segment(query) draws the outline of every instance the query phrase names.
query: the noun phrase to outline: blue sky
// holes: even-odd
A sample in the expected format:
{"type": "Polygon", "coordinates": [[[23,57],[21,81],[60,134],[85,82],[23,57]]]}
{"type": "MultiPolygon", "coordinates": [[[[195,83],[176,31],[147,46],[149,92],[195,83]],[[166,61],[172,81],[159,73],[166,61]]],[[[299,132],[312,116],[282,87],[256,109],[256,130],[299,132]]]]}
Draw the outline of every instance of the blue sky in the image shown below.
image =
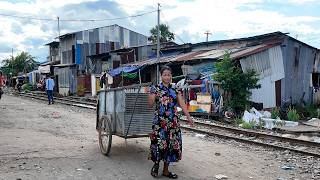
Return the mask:
{"type": "MultiPolygon", "coordinates": [[[[204,32],[208,30],[213,34],[209,36],[209,40],[215,40],[245,37],[277,31],[288,32],[290,36],[294,37],[315,47],[320,48],[320,1],[316,0],[288,0],[286,1],[278,0],[164,0],[61,0],[0,0],[0,14],[23,16],[54,19],[58,16],[62,19],[100,19],[121,17],[133,15],[148,11],[155,10],[158,2],[161,4],[161,21],[169,25],[171,31],[177,34],[176,39],[176,43],[191,42],[193,43],[205,41],[205,36],[204,32]]],[[[48,54],[48,48],[43,45],[53,40],[58,34],[56,21],[42,21],[0,16],[1,27],[0,31],[0,60],[7,58],[11,55],[11,49],[14,48],[14,54],[24,51],[28,51],[41,62],[45,61],[48,54]]],[[[149,31],[156,23],[156,13],[152,13],[141,17],[124,19],[115,21],[85,22],[61,22],[61,34],[97,27],[114,24],[118,24],[143,34],[149,35],[149,31]]]]}

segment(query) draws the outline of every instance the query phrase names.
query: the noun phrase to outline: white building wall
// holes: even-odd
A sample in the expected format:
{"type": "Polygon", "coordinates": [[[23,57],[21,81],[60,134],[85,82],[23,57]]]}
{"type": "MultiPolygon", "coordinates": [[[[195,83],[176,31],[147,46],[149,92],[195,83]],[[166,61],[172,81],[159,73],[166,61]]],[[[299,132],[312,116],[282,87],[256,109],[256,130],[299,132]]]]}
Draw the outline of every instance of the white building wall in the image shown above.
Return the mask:
{"type": "Polygon", "coordinates": [[[259,84],[261,84],[261,88],[252,90],[252,95],[250,99],[251,101],[259,103],[263,103],[263,108],[276,107],[275,81],[285,78],[284,69],[282,52],[280,46],[276,46],[266,50],[253,55],[251,55],[240,60],[240,63],[243,71],[246,72],[250,69],[254,69],[259,75],[259,80],[260,78],[259,84]]]}
{"type": "Polygon", "coordinates": [[[254,89],[252,90],[252,94],[250,98],[251,101],[259,103],[263,103],[263,108],[268,108],[275,107],[276,105],[276,101],[275,86],[275,82],[271,80],[271,76],[267,76],[262,79],[260,79],[259,84],[261,84],[261,88],[259,89],[254,89]]]}

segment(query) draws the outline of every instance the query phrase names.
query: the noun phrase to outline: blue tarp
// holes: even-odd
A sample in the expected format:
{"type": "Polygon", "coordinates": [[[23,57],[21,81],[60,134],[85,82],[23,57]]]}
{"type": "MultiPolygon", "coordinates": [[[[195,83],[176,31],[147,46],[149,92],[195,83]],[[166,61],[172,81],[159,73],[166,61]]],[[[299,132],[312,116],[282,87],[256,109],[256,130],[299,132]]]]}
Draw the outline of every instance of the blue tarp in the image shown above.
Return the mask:
{"type": "Polygon", "coordinates": [[[110,74],[112,76],[116,76],[121,74],[122,72],[127,73],[131,73],[136,72],[140,69],[144,67],[142,66],[122,66],[124,67],[119,67],[111,70],[107,73],[110,74]]]}
{"type": "Polygon", "coordinates": [[[81,44],[76,44],[75,51],[76,51],[75,54],[75,63],[79,65],[80,63],[81,65],[81,44]]]}
{"type": "MultiPolygon", "coordinates": [[[[145,65],[137,65],[135,66],[124,66],[113,69],[108,72],[111,76],[116,76],[121,74],[121,72],[129,73],[133,73],[139,71],[137,70],[141,69],[145,67],[145,65]]],[[[172,53],[168,53],[162,54],[160,56],[160,61],[162,58],[166,58],[168,57],[177,55],[182,53],[180,52],[170,52],[172,53]]],[[[152,55],[154,56],[149,56],[149,59],[144,61],[155,61],[157,60],[156,55],[152,55]]]]}
{"type": "Polygon", "coordinates": [[[30,73],[28,74],[29,80],[29,82],[32,82],[32,73],[30,73]]]}

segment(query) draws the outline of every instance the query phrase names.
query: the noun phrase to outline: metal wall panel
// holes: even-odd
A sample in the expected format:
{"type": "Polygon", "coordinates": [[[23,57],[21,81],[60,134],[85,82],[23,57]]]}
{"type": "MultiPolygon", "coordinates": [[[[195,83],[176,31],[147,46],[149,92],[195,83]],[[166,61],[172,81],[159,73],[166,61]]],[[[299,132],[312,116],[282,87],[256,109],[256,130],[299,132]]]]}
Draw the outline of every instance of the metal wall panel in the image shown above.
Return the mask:
{"type": "Polygon", "coordinates": [[[261,88],[259,89],[255,89],[251,90],[252,94],[250,98],[251,101],[258,103],[263,103],[263,108],[268,108],[275,107],[276,105],[275,85],[275,84],[274,80],[273,82],[270,75],[259,80],[259,84],[261,84],[261,88]]]}
{"type": "Polygon", "coordinates": [[[241,66],[243,71],[246,72],[250,69],[253,69],[259,74],[260,78],[261,79],[271,75],[271,67],[270,63],[268,50],[261,52],[247,57],[240,60],[241,66]]]}
{"type": "Polygon", "coordinates": [[[314,57],[315,61],[314,59],[314,65],[313,72],[318,73],[320,73],[320,50],[317,51],[317,53],[316,51],[314,57]]]}
{"type": "Polygon", "coordinates": [[[282,99],[285,101],[289,101],[291,100],[293,104],[299,103],[302,98],[306,103],[312,103],[312,89],[310,86],[310,80],[311,76],[309,75],[312,73],[313,67],[315,49],[309,47],[301,43],[288,39],[286,39],[285,44],[286,45],[282,48],[283,50],[285,76],[284,80],[281,85],[282,89],[282,99]],[[297,53],[295,48],[298,48],[297,53]]]}
{"type": "Polygon", "coordinates": [[[275,81],[285,78],[284,69],[282,51],[280,46],[275,46],[259,53],[249,56],[240,60],[241,66],[245,73],[248,69],[252,69],[256,70],[259,75],[261,87],[260,89],[252,89],[252,94],[250,98],[253,102],[262,103],[264,108],[276,107],[275,81]]]}
{"type": "Polygon", "coordinates": [[[269,58],[271,67],[272,74],[271,72],[271,79],[272,81],[276,81],[281,79],[285,77],[284,70],[283,60],[282,51],[280,46],[276,46],[269,49],[268,50],[269,54],[269,58]]]}

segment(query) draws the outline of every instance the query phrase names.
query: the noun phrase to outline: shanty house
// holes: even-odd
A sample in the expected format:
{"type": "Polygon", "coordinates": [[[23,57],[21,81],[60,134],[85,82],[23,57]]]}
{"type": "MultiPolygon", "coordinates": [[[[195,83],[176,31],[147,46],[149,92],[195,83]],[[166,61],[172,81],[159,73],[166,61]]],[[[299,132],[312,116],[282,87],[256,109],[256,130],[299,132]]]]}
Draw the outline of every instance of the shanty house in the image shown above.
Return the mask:
{"type": "MultiPolygon", "coordinates": [[[[147,37],[143,35],[120,26],[115,24],[113,25],[102,27],[86,30],[70,33],[60,36],[60,49],[61,63],[55,66],[55,74],[58,75],[59,90],[60,94],[76,93],[77,89],[77,86],[83,86],[86,90],[91,91],[91,82],[90,84],[92,67],[92,59],[89,59],[97,55],[110,53],[108,52],[122,48],[143,45],[147,45],[147,37]]],[[[102,64],[109,65],[109,55],[108,54],[102,64]]]]}
{"type": "Polygon", "coordinates": [[[158,62],[155,58],[127,64],[126,67],[145,68],[146,65],[155,72],[157,64],[165,64],[171,66],[174,70],[173,74],[176,76],[183,74],[183,69],[186,65],[190,71],[210,77],[211,74],[215,73],[214,62],[219,61],[226,52],[230,52],[231,58],[240,64],[242,69],[245,73],[249,69],[253,69],[258,72],[260,80],[261,88],[252,90],[252,95],[250,100],[256,103],[261,103],[264,108],[268,108],[280,106],[286,103],[291,104],[307,104],[313,102],[314,91],[315,87],[319,88],[319,60],[319,50],[284,33],[280,32],[276,32],[245,38],[233,39],[198,43],[194,44],[184,44],[161,49],[162,55],[158,62]]]}

